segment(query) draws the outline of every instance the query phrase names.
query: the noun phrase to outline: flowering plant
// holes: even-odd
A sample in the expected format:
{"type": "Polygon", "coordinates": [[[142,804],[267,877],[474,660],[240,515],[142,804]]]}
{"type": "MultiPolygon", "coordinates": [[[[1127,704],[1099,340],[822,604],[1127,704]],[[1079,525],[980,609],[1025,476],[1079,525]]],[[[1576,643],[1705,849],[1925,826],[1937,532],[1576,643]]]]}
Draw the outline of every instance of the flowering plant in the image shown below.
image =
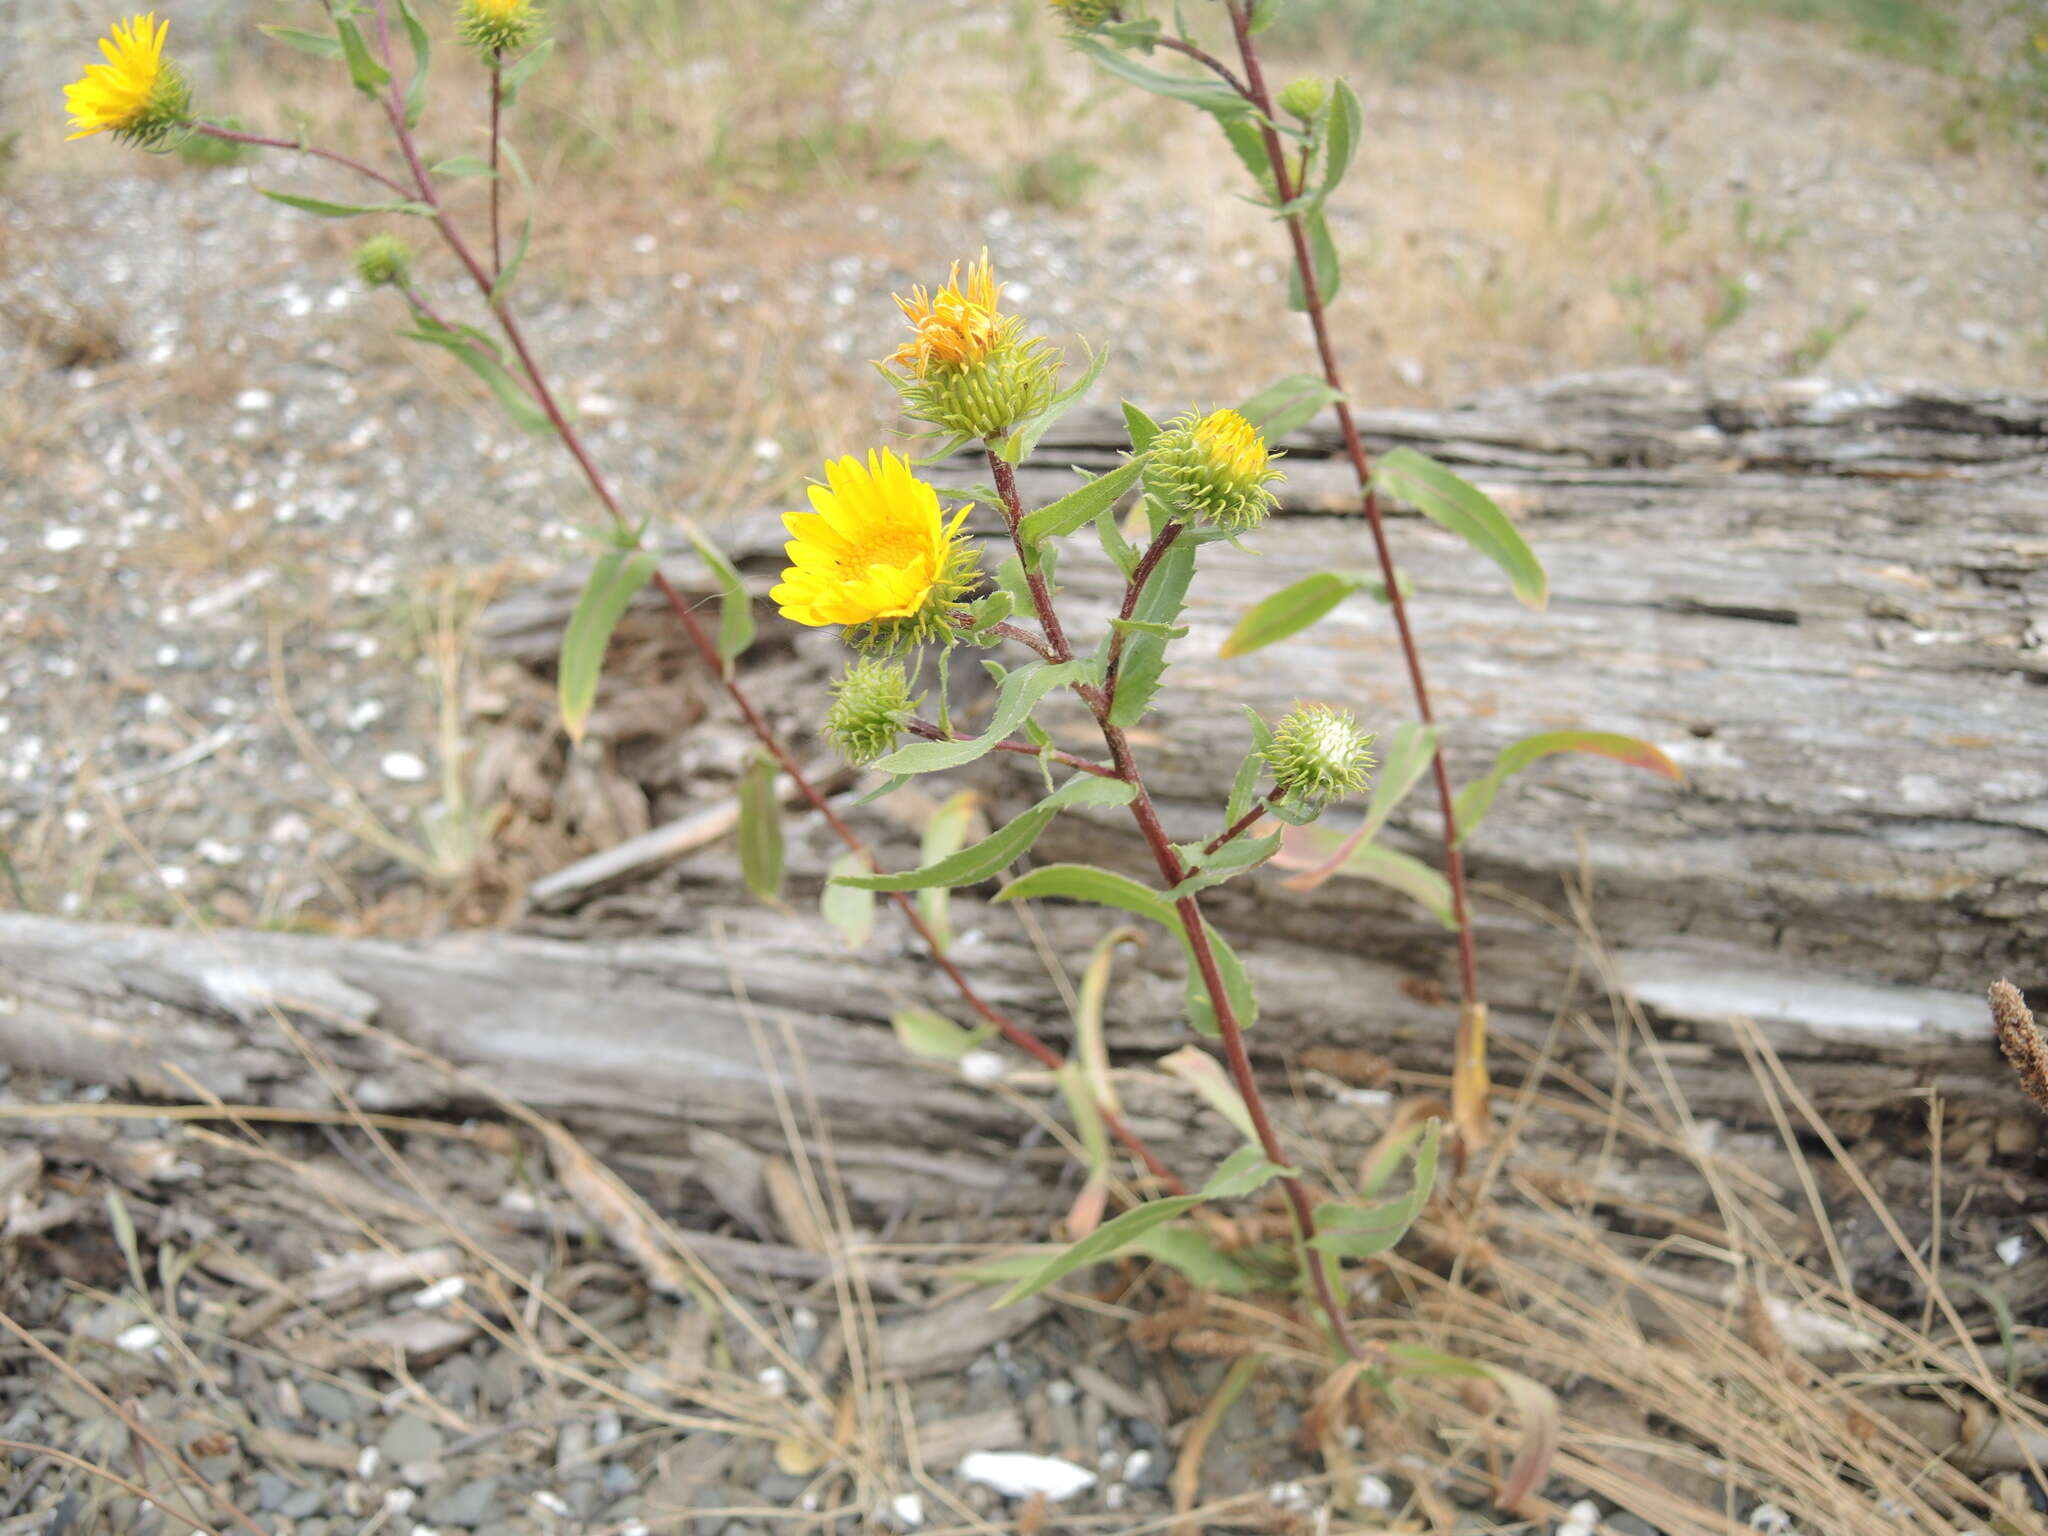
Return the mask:
{"type": "Polygon", "coordinates": [[[444,317],[414,282],[414,251],[389,231],[368,238],[354,258],[360,280],[396,294],[415,340],[455,355],[520,425],[560,441],[612,522],[563,643],[559,672],[565,728],[583,731],[611,633],[632,597],[651,583],[759,742],[741,794],[741,864],[764,896],[781,890],[778,773],[847,846],[821,899],[826,916],[856,938],[871,932],[878,897],[891,903],[986,1030],[980,1037],[925,1014],[897,1021],[911,1050],[959,1060],[990,1031],[1055,1075],[1091,1168],[1065,1248],[1029,1259],[1009,1295],[1034,1292],[1093,1260],[1140,1248],[1209,1285],[1233,1263],[1188,1219],[1197,1206],[1279,1188],[1294,1256],[1288,1284],[1308,1298],[1334,1355],[1365,1360],[1350,1324],[1346,1266],[1397,1243],[1432,1198],[1439,1122],[1418,1117],[1357,1187],[1334,1196],[1309,1186],[1275,1132],[1245,1041],[1259,1014],[1251,971],[1203,911],[1204,893],[1270,863],[1293,868],[1305,888],[1342,873],[1380,879],[1422,896],[1458,933],[1464,1003],[1451,1117],[1459,1158],[1488,1138],[1485,1018],[1460,849],[1508,775],[1553,751],[1593,751],[1676,774],[1654,749],[1619,736],[1557,732],[1511,746],[1489,774],[1453,793],[1403,584],[1385,537],[1384,502],[1408,502],[1502,568],[1517,598],[1540,608],[1548,591],[1542,567],[1501,509],[1444,466],[1405,449],[1370,461],[1349,411],[1326,313],[1341,271],[1325,208],[1351,168],[1363,131],[1359,100],[1343,81],[1301,80],[1274,97],[1263,78],[1256,39],[1280,10],[1278,0],[1218,0],[1238,62],[1207,50],[1174,7],[1174,25],[1112,0],[1050,0],[1081,50],[1116,77],[1203,110],[1223,127],[1293,249],[1292,304],[1309,318],[1322,368],[1263,389],[1234,408],[1192,410],[1164,422],[1127,402],[1125,461],[1041,506],[1026,505],[1016,476],[1054,424],[1099,381],[1106,352],[1079,368],[1003,304],[1004,288],[986,255],[897,301],[910,333],[878,367],[927,438],[922,458],[875,446],[829,462],[805,509],[785,513],[788,565],[769,598],[789,623],[839,630],[852,654],[819,728],[848,760],[882,776],[874,794],[1002,752],[1037,761],[1045,794],[978,842],[943,838],[916,870],[887,871],[769,725],[738,672],[756,633],[750,596],[733,565],[686,519],[672,525],[713,573],[722,595],[715,627],[675,590],[557,395],[522,328],[515,301],[533,216],[507,254],[501,188],[532,190],[505,126],[522,84],[548,57],[544,14],[528,0],[463,0],[453,20],[489,86],[489,154],[428,162],[417,138],[434,58],[421,0],[323,0],[327,30],[269,29],[283,43],[341,66],[387,127],[394,156],[378,166],[311,144],[243,132],[198,114],[153,12],[113,25],[98,63],[67,94],[75,136],[107,131],[149,150],[194,137],[297,152],[337,164],[381,192],[355,204],[266,188],[264,195],[318,217],[413,219],[431,231],[473,288],[479,324],[444,317]],[[1361,590],[1386,603],[1400,638],[1420,720],[1389,727],[1381,744],[1337,701],[1308,701],[1277,722],[1251,717],[1242,759],[1210,835],[1175,843],[1156,812],[1133,738],[1164,686],[1200,565],[1259,533],[1285,462],[1271,444],[1333,410],[1354,466],[1379,578],[1326,570],[1275,594],[1242,616],[1223,651],[1238,656],[1297,633],[1361,590]],[[1054,862],[1008,878],[996,900],[1060,899],[1104,906],[1166,931],[1183,952],[1186,1018],[1221,1054],[1200,1086],[1244,1142],[1203,1184],[1183,1183],[1120,1116],[1096,996],[1066,1056],[983,997],[952,957],[927,897],[1003,878],[1061,813],[1126,814],[1157,876],[1151,884],[1105,868],[1054,862]],[[1430,773],[1443,820],[1444,875],[1405,868],[1371,841],[1401,797],[1430,773]],[[1058,564],[1074,546],[1093,544],[1121,575],[1119,610],[1099,632],[1083,636],[1061,615],[1058,564]],[[996,682],[992,711],[972,730],[954,718],[952,679],[962,653],[975,655],[996,682]],[[449,213],[443,186],[463,176],[490,180],[488,228],[474,234],[449,213]],[[943,493],[918,470],[966,447],[987,467],[988,483],[943,493]],[[1040,714],[1062,696],[1084,711],[1100,750],[1062,749],[1040,714]],[[1112,1138],[1142,1167],[1114,1217],[1112,1138]],[[1321,817],[1370,791],[1372,800],[1350,834],[1319,830],[1321,817]],[[1379,1198],[1402,1158],[1414,1164],[1406,1194],[1379,1198]],[[1165,71],[1143,60],[1161,51],[1191,61],[1197,73],[1165,71]]]}

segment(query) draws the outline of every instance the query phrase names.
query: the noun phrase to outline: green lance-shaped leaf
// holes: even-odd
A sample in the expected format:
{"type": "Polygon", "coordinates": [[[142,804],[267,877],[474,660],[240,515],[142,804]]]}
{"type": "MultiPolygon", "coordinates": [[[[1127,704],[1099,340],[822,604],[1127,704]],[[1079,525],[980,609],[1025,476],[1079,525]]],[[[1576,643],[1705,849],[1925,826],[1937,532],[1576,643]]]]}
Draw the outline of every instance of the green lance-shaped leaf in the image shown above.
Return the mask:
{"type": "MultiPolygon", "coordinates": [[[[1335,873],[1338,877],[1364,879],[1406,895],[1428,910],[1447,930],[1458,928],[1449,881],[1440,871],[1406,853],[1378,844],[1369,844],[1354,849],[1335,873]]],[[[1307,830],[1306,848],[1313,857],[1324,858],[1339,840],[1337,834],[1320,828],[1307,830]]]]}
{"type": "Polygon", "coordinates": [[[1059,393],[1041,410],[1017,425],[998,451],[1003,459],[1012,464],[1022,464],[1033,452],[1047,431],[1087,393],[1101,376],[1109,357],[1108,348],[1090,353],[1089,366],[1077,382],[1059,393]]]}
{"type": "Polygon", "coordinates": [[[1384,603],[1387,591],[1381,579],[1361,571],[1329,570],[1316,572],[1263,599],[1244,615],[1222,644],[1218,654],[1223,660],[1250,653],[1287,638],[1316,623],[1354,592],[1365,591],[1384,603]]]}
{"type": "Polygon", "coordinates": [[[919,742],[908,744],[878,760],[874,767],[888,774],[919,774],[956,768],[981,758],[1014,733],[1043,697],[1052,690],[1087,678],[1092,664],[1084,659],[1054,664],[1032,664],[1015,669],[1006,675],[999,686],[994,714],[987,729],[971,740],[955,742],[919,742]]]}
{"type": "Polygon", "coordinates": [[[928,1010],[910,1009],[892,1015],[892,1027],[903,1046],[913,1055],[928,1059],[957,1061],[982,1044],[995,1032],[991,1025],[972,1032],[961,1028],[949,1019],[928,1010]]]}
{"type": "Polygon", "coordinates": [[[1144,411],[1126,400],[1121,406],[1129,435],[1134,455],[1142,455],[1148,451],[1163,429],[1160,424],[1144,411]]]}
{"type": "Polygon", "coordinates": [[[1384,1347],[1402,1374],[1427,1378],[1482,1379],[1496,1383],[1515,1410],[1522,1434],[1517,1451],[1495,1494],[1499,1508],[1515,1508],[1548,1480],[1550,1469],[1562,1445],[1562,1412],[1555,1394],[1544,1385],[1507,1368],[1460,1356],[1450,1355],[1418,1345],[1390,1342],[1384,1347]]]}
{"type": "Polygon", "coordinates": [[[719,582],[721,590],[721,605],[717,647],[727,678],[732,675],[735,661],[752,643],[755,633],[752,600],[739,573],[728,558],[699,531],[693,528],[688,532],[692,545],[719,582]]]}
{"type": "MultiPolygon", "coordinates": [[[[1167,641],[1161,634],[1140,632],[1129,637],[1121,656],[1111,714],[1111,723],[1122,728],[1137,724],[1151,705],[1167,665],[1167,641]]],[[[1198,550],[1196,542],[1184,533],[1154,566],[1131,618],[1142,624],[1171,626],[1182,610],[1194,572],[1198,550]]]]}
{"type": "Polygon", "coordinates": [[[1233,1154],[1198,1194],[1154,1200],[1119,1215],[1048,1261],[1034,1274],[1017,1284],[995,1304],[1002,1307],[1032,1295],[1079,1269],[1115,1255],[1206,1200],[1244,1197],[1283,1171],[1265,1161],[1254,1146],[1233,1154]]]}
{"type": "Polygon", "coordinates": [[[1201,853],[1199,845],[1185,852],[1198,867],[1170,890],[1169,896],[1174,899],[1195,894],[1226,882],[1259,866],[1276,854],[1281,846],[1281,834],[1277,832],[1264,836],[1241,834],[1212,854],[1201,853]]]}
{"type": "Polygon", "coordinates": [[[542,40],[531,51],[503,69],[501,76],[502,101],[505,106],[511,106],[516,100],[522,88],[548,60],[554,48],[555,39],[551,37],[542,40]]]}
{"type": "Polygon", "coordinates": [[[1455,797],[1454,810],[1458,841],[1462,844],[1487,813],[1507,778],[1545,757],[1568,753],[1604,756],[1678,781],[1683,779],[1682,770],[1660,749],[1636,738],[1620,734],[1582,731],[1558,731],[1533,734],[1504,749],[1487,775],[1464,786],[1455,797]]]}
{"type": "Polygon", "coordinates": [[[1060,809],[1077,806],[1107,807],[1128,804],[1136,795],[1133,785],[1091,774],[1080,774],[985,839],[914,870],[888,876],[856,872],[839,878],[846,884],[870,891],[895,892],[961,887],[990,879],[1027,852],[1060,809]]]}
{"type": "Polygon", "coordinates": [[[1244,116],[1251,111],[1249,104],[1229,85],[1211,78],[1168,73],[1150,67],[1115,51],[1093,38],[1078,37],[1071,39],[1074,46],[1110,73],[1149,92],[1185,102],[1224,120],[1244,116]]]}
{"type": "Polygon", "coordinates": [[[1234,778],[1225,816],[1225,825],[1233,825],[1249,811],[1256,797],[1258,784],[1267,766],[1263,755],[1273,740],[1273,732],[1256,710],[1247,705],[1244,709],[1252,734],[1252,749],[1241,763],[1234,778]]]}
{"type": "Polygon", "coordinates": [[[1199,1289],[1226,1295],[1247,1295],[1262,1289],[1262,1277],[1220,1248],[1196,1223],[1155,1227],[1127,1245],[1128,1250],[1174,1269],[1199,1289]]]}
{"type": "Polygon", "coordinates": [[[535,198],[532,180],[517,149],[510,140],[501,137],[499,146],[505,162],[510,166],[521,188],[525,209],[521,230],[511,259],[507,261],[492,285],[488,301],[494,310],[510,291],[522,269],[531,247],[535,218],[535,198]]]}
{"type": "Polygon", "coordinates": [[[1219,123],[1232,149],[1262,192],[1261,206],[1272,207],[1277,202],[1276,185],[1260,119],[1246,115],[1220,118],[1219,123]]]}
{"type": "Polygon", "coordinates": [[[398,200],[364,204],[337,202],[263,188],[257,188],[260,194],[280,204],[324,218],[343,218],[369,214],[399,214],[431,217],[435,210],[423,202],[398,200]]]}
{"type": "Polygon", "coordinates": [[[1214,1056],[1189,1044],[1160,1059],[1157,1064],[1161,1070],[1178,1079],[1236,1128],[1249,1144],[1257,1141],[1257,1129],[1245,1100],[1223,1067],[1214,1056]]]}
{"type": "Polygon", "coordinates": [[[259,30],[274,39],[310,56],[327,61],[339,60],[345,57],[343,43],[339,37],[309,32],[301,29],[275,24],[259,24],[259,30]]]}
{"type": "Polygon", "coordinates": [[[1418,451],[1401,446],[1382,456],[1374,467],[1373,479],[1376,489],[1410,505],[1461,538],[1500,567],[1508,577],[1517,599],[1538,611],[1547,605],[1548,585],[1545,570],[1513,524],[1487,495],[1445,466],[1418,451]]]}
{"type": "Polygon", "coordinates": [[[1056,1070],[1055,1080],[1068,1107],[1083,1154],[1083,1159],[1091,1179],[1103,1178],[1109,1170],[1111,1151],[1100,1102],[1093,1089],[1088,1071],[1082,1062],[1070,1060],[1056,1070]]]}
{"type": "Polygon", "coordinates": [[[1434,1190],[1441,1123],[1432,1118],[1424,1132],[1416,1156],[1413,1187],[1405,1197],[1373,1207],[1327,1201],[1315,1210],[1317,1231],[1309,1245],[1319,1252],[1343,1259],[1362,1259],[1382,1253],[1397,1244],[1420,1216],[1434,1190]]]}
{"type": "Polygon", "coordinates": [[[402,335],[444,348],[482,381],[517,425],[535,435],[552,432],[552,423],[533,396],[514,379],[501,362],[493,344],[471,328],[452,329],[419,315],[415,329],[402,335]]]}
{"type": "Polygon", "coordinates": [[[1074,491],[1045,507],[1025,515],[1019,527],[1027,548],[1047,539],[1064,537],[1077,531],[1107,510],[1136,483],[1144,468],[1142,458],[1133,460],[1089,481],[1074,491]]]}
{"type": "MultiPolygon", "coordinates": [[[[1341,262],[1326,215],[1320,208],[1300,216],[1320,300],[1326,306],[1337,296],[1341,286],[1341,262]]],[[[1307,292],[1298,263],[1290,271],[1290,307],[1299,313],[1309,310],[1307,292]]]]}
{"type": "Polygon", "coordinates": [[[1259,430],[1270,444],[1306,425],[1330,405],[1346,398],[1318,375],[1296,374],[1283,379],[1243,403],[1237,412],[1259,430]]]}
{"type": "Polygon", "coordinates": [[[1362,136],[1363,116],[1359,102],[1349,86],[1340,79],[1335,82],[1329,104],[1323,116],[1320,176],[1318,184],[1296,199],[1284,212],[1319,213],[1341,183],[1353,160],[1362,136]]]}
{"type": "MultiPolygon", "coordinates": [[[[924,828],[920,850],[921,860],[927,866],[942,863],[959,851],[979,819],[980,794],[971,790],[963,790],[950,797],[937,808],[924,828]]],[[[950,890],[942,883],[919,887],[917,904],[942,953],[951,947],[950,890]]]]}
{"type": "Polygon", "coordinates": [[[485,158],[471,153],[451,157],[437,163],[430,168],[432,175],[453,178],[493,178],[496,173],[485,158]]]}
{"type": "Polygon", "coordinates": [[[360,30],[354,21],[342,17],[336,21],[337,32],[353,83],[359,90],[374,97],[392,81],[389,70],[374,58],[360,30]]]}
{"type": "MultiPolygon", "coordinates": [[[[1088,865],[1057,864],[1030,871],[1005,887],[995,899],[1000,902],[1036,897],[1062,897],[1114,907],[1158,923],[1179,938],[1188,959],[1186,999],[1190,1020],[1199,1032],[1214,1037],[1220,1033],[1220,1027],[1187,930],[1173,901],[1129,878],[1088,865]]],[[[1204,919],[1205,928],[1227,1000],[1241,1027],[1249,1029],[1256,1020],[1256,999],[1241,959],[1204,919]]]]}
{"type": "Polygon", "coordinates": [[[848,883],[844,877],[864,874],[869,866],[864,856],[848,852],[835,861],[820,897],[820,913],[841,935],[849,949],[859,949],[867,943],[874,930],[876,897],[874,892],[848,883]]]}
{"type": "Polygon", "coordinates": [[[595,563],[564,634],[558,662],[558,691],[563,724],[572,739],[580,743],[595,699],[604,657],[616,625],[635,595],[652,576],[657,562],[649,552],[614,549],[604,551],[595,563]]]}
{"type": "Polygon", "coordinates": [[[414,67],[405,98],[406,119],[408,126],[417,126],[424,111],[431,68],[431,40],[427,31],[415,14],[411,0],[396,0],[397,9],[414,55],[414,67]]]}
{"type": "MultiPolygon", "coordinates": [[[[1429,767],[1436,754],[1441,728],[1412,723],[1397,728],[1388,738],[1366,814],[1361,824],[1340,842],[1317,857],[1283,856],[1282,866],[1304,871],[1284,883],[1292,890],[1311,892],[1341,870],[1357,850],[1373,841],[1390,816],[1429,767]]],[[[1296,834],[1290,848],[1303,847],[1303,840],[1296,834]]]]}
{"type": "Polygon", "coordinates": [[[739,788],[739,852],[743,877],[750,890],[764,902],[779,902],[784,873],[784,846],[780,802],[776,790],[777,764],[765,754],[757,754],[746,769],[739,788]]]}

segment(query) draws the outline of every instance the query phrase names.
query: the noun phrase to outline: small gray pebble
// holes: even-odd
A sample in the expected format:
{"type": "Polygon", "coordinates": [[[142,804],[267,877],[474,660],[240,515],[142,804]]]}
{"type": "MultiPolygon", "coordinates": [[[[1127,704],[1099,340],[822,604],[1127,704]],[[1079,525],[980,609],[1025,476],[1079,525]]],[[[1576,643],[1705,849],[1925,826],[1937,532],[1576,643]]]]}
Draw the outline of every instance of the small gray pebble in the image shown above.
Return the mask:
{"type": "Polygon", "coordinates": [[[449,1525],[475,1528],[487,1517],[500,1482],[497,1477],[488,1477],[464,1484],[427,1502],[423,1511],[424,1523],[431,1525],[449,1525]]]}
{"type": "Polygon", "coordinates": [[[781,1506],[792,1505],[810,1484],[808,1479],[792,1476],[775,1469],[761,1477],[757,1485],[758,1496],[765,1503],[781,1506]]]}
{"type": "Polygon", "coordinates": [[[257,1510],[266,1512],[278,1510],[283,1503],[294,1491],[292,1483],[283,1477],[271,1472],[263,1471],[256,1474],[253,1480],[257,1510]]]}
{"type": "Polygon", "coordinates": [[[439,1428],[423,1417],[409,1413],[402,1413],[392,1420],[377,1443],[386,1465],[400,1466],[412,1462],[428,1461],[437,1457],[445,1445],[445,1437],[439,1428]]]}
{"type": "Polygon", "coordinates": [[[1608,1516],[1603,1523],[1613,1536],[1661,1536],[1659,1529],[1638,1515],[1623,1512],[1608,1516]]]}
{"type": "Polygon", "coordinates": [[[316,1485],[295,1491],[279,1503],[276,1513],[296,1520],[327,1511],[330,1506],[330,1491],[316,1485]]]}
{"type": "Polygon", "coordinates": [[[621,1462],[609,1462],[604,1464],[602,1475],[602,1485],[609,1496],[616,1497],[632,1491],[638,1480],[632,1468],[621,1462]]]}
{"type": "Polygon", "coordinates": [[[308,1410],[330,1423],[340,1425],[352,1423],[364,1415],[370,1406],[368,1399],[323,1382],[311,1382],[300,1387],[300,1396],[308,1410]]]}

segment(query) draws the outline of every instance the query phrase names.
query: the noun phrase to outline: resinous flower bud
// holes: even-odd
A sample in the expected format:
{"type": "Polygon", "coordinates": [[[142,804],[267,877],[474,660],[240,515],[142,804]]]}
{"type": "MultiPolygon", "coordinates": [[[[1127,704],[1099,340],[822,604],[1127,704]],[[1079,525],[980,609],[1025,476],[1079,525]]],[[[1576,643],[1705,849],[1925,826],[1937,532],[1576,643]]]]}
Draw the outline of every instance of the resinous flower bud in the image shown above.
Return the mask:
{"type": "Polygon", "coordinates": [[[534,40],[540,30],[544,13],[532,0],[461,0],[460,25],[464,41],[480,52],[487,54],[522,50],[534,40]]]}
{"type": "Polygon", "coordinates": [[[1278,104],[1285,112],[1304,121],[1312,120],[1322,111],[1330,97],[1330,82],[1322,77],[1308,76],[1296,80],[1283,89],[1278,98],[1278,104]]]}
{"type": "Polygon", "coordinates": [[[1049,404],[1057,389],[1060,356],[1041,339],[1025,336],[1023,318],[1000,313],[1001,289],[985,250],[963,280],[958,262],[936,295],[919,286],[908,299],[895,299],[914,333],[882,367],[897,390],[907,414],[954,434],[978,438],[998,437],[1049,404]]]}
{"type": "Polygon", "coordinates": [[[1375,736],[1360,732],[1351,713],[1319,705],[1299,707],[1280,724],[1262,754],[1274,778],[1279,797],[1319,804],[1366,789],[1375,759],[1370,749],[1375,736]]]}
{"type": "Polygon", "coordinates": [[[111,130],[120,141],[147,149],[160,148],[191,120],[191,91],[180,69],[163,55],[169,24],[149,12],[113,24],[98,44],[106,62],[86,66],[82,79],[64,88],[73,140],[111,130]]]}
{"type": "Polygon", "coordinates": [[[866,766],[893,749],[904,723],[913,716],[916,702],[910,694],[910,682],[904,666],[897,661],[868,658],[856,660],[832,687],[834,701],[825,718],[824,728],[827,738],[852,766],[866,766]]]}
{"type": "Polygon", "coordinates": [[[1050,0],[1053,10],[1072,27],[1080,31],[1091,31],[1108,21],[1118,18],[1120,10],[1117,0],[1050,0]]]}
{"type": "Polygon", "coordinates": [[[1191,413],[1175,420],[1155,441],[1145,474],[1146,487],[1179,518],[1209,524],[1233,535],[1257,527],[1277,498],[1265,487],[1282,476],[1270,466],[1272,457],[1260,433],[1239,413],[1225,408],[1198,418],[1191,413]]]}
{"type": "Polygon", "coordinates": [[[357,277],[365,286],[374,288],[402,283],[409,277],[412,252],[403,241],[392,235],[380,234],[365,240],[358,248],[353,259],[353,267],[357,277]]]}

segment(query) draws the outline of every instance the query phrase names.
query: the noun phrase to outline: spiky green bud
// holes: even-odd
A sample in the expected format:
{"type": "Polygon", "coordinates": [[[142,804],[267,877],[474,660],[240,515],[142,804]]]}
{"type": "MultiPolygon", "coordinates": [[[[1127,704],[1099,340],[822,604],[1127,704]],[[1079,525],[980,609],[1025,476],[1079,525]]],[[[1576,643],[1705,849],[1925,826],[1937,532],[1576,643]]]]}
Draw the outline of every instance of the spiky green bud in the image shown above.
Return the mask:
{"type": "Polygon", "coordinates": [[[897,389],[905,414],[952,434],[982,439],[1007,435],[1015,426],[1047,407],[1057,392],[1061,357],[1059,352],[1041,339],[1021,336],[1021,321],[1013,318],[1005,323],[1011,334],[980,359],[957,364],[933,362],[922,376],[907,377],[882,369],[897,389]]]}
{"type": "Polygon", "coordinates": [[[380,234],[366,239],[355,252],[353,265],[356,276],[367,287],[375,288],[404,282],[409,276],[412,252],[405,242],[392,235],[380,234]]]}
{"type": "Polygon", "coordinates": [[[1280,724],[1262,753],[1282,798],[1320,804],[1366,789],[1376,759],[1370,749],[1375,736],[1359,731],[1351,712],[1310,704],[1294,711],[1280,724]]]}
{"type": "Polygon", "coordinates": [[[1192,412],[1173,421],[1154,443],[1145,472],[1145,487],[1178,518],[1211,525],[1232,534],[1248,531],[1261,523],[1276,499],[1266,487],[1282,476],[1270,466],[1272,456],[1259,432],[1236,411],[1218,410],[1198,419],[1192,412]]]}
{"type": "Polygon", "coordinates": [[[1053,10],[1076,31],[1091,31],[1120,16],[1120,7],[1116,0],[1050,0],[1053,10]]]}
{"type": "Polygon", "coordinates": [[[469,46],[486,55],[523,50],[537,39],[545,12],[531,0],[463,0],[460,15],[462,37],[469,46]]]}
{"type": "Polygon", "coordinates": [[[1278,105],[1287,113],[1305,122],[1314,119],[1328,103],[1331,87],[1327,78],[1308,76],[1296,80],[1283,89],[1278,98],[1278,105]]]}
{"type": "Polygon", "coordinates": [[[832,687],[834,701],[825,718],[825,735],[848,762],[863,767],[893,750],[904,723],[912,717],[916,706],[905,667],[897,661],[859,658],[832,687]]]}

